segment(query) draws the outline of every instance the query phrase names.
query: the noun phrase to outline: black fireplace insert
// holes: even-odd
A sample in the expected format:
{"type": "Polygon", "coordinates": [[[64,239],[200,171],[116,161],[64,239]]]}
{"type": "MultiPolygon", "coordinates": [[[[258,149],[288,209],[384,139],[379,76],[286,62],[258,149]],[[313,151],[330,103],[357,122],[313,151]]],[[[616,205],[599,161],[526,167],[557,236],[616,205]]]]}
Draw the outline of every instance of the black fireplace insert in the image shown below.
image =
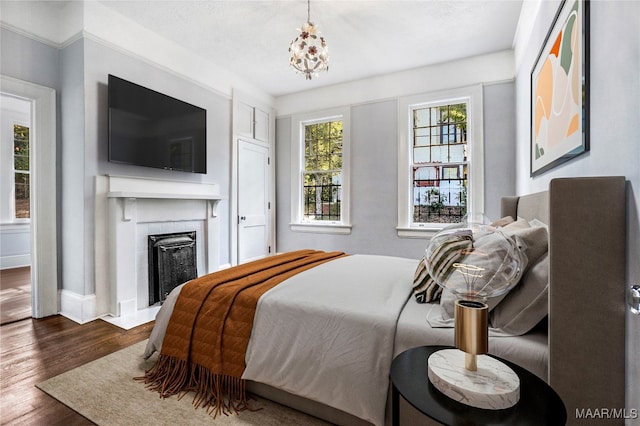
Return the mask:
{"type": "Polygon", "coordinates": [[[195,231],[177,233],[150,235],[148,237],[149,290],[149,306],[164,301],[169,293],[176,287],[181,284],[197,277],[196,236],[195,231]]]}

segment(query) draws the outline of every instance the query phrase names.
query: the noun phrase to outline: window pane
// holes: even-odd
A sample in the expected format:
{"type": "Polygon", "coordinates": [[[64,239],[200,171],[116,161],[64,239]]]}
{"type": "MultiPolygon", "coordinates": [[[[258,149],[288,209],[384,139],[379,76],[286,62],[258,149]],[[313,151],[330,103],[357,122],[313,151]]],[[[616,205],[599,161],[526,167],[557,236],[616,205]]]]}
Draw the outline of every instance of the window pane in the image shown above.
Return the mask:
{"type": "Polygon", "coordinates": [[[29,127],[18,125],[14,125],[14,171],[15,213],[16,218],[30,218],[30,189],[29,160],[30,152],[29,127]]]}
{"type": "Polygon", "coordinates": [[[24,126],[14,125],[14,169],[18,170],[29,171],[29,128],[24,126]]]}
{"type": "Polygon", "coordinates": [[[428,108],[424,108],[422,109],[418,109],[414,110],[414,127],[422,127],[429,126],[430,124],[430,109],[428,108]]]}
{"type": "Polygon", "coordinates": [[[458,167],[443,167],[443,178],[446,179],[456,179],[459,177],[458,174],[458,167]]]}
{"type": "Polygon", "coordinates": [[[334,121],[336,122],[318,123],[305,126],[305,171],[334,170],[342,168],[342,121],[334,121]]]}
{"type": "Polygon", "coordinates": [[[431,145],[436,145],[441,143],[441,139],[440,126],[436,126],[432,128],[431,137],[431,145]]]}
{"type": "Polygon", "coordinates": [[[448,158],[447,146],[446,146],[437,145],[432,147],[432,161],[436,163],[440,163],[447,162],[448,158]]]}
{"type": "Polygon", "coordinates": [[[428,147],[418,147],[414,148],[414,152],[413,159],[414,163],[426,163],[431,161],[430,151],[430,147],[426,146],[428,147]]]}
{"type": "Polygon", "coordinates": [[[339,144],[335,144],[330,157],[331,164],[330,169],[333,170],[341,170],[342,168],[342,145],[341,143],[339,144]]]}
{"type": "Polygon", "coordinates": [[[341,172],[328,173],[318,172],[316,173],[304,173],[304,180],[303,194],[304,200],[304,208],[303,219],[310,221],[324,220],[333,221],[339,221],[341,218],[340,213],[341,191],[341,172]]]}
{"type": "Polygon", "coordinates": [[[466,156],[465,151],[466,153],[465,145],[463,144],[458,144],[454,145],[450,145],[450,162],[465,162],[466,160],[466,156]]]}
{"type": "Polygon", "coordinates": [[[418,147],[421,146],[427,146],[431,145],[431,142],[428,136],[417,136],[415,137],[414,138],[414,146],[418,147]]]}
{"type": "Polygon", "coordinates": [[[14,172],[15,184],[15,218],[30,218],[30,189],[29,187],[30,175],[26,173],[14,172]]]}

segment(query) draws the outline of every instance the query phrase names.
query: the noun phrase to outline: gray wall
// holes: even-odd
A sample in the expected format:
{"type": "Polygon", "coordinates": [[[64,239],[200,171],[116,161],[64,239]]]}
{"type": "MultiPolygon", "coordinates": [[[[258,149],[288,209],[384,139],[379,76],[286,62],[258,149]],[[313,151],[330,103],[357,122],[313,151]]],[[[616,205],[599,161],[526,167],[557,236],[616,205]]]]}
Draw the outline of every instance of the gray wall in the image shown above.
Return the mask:
{"type": "Polygon", "coordinates": [[[45,44],[23,36],[1,27],[0,32],[0,53],[2,61],[0,63],[0,72],[1,74],[44,86],[50,88],[59,89],[59,50],[45,44]]]}
{"type": "Polygon", "coordinates": [[[58,144],[62,159],[58,172],[62,174],[58,184],[58,191],[61,209],[61,227],[57,236],[63,249],[57,253],[62,263],[61,273],[62,277],[61,287],[80,295],[91,294],[90,289],[94,287],[93,282],[91,253],[86,251],[93,246],[85,237],[85,229],[91,222],[85,207],[91,200],[87,199],[85,192],[84,155],[85,149],[84,136],[84,79],[83,75],[84,41],[78,40],[61,51],[61,85],[62,91],[61,106],[57,113],[60,117],[62,137],[58,144]]]}
{"type": "MultiPolygon", "coordinates": [[[[56,90],[56,107],[59,112],[62,97],[61,82],[60,52],[58,49],[13,32],[4,28],[0,28],[0,74],[54,89],[56,90]]],[[[58,112],[56,116],[56,132],[57,146],[56,155],[57,163],[61,164],[61,116],[58,112]]],[[[61,212],[60,191],[58,186],[57,219],[58,223],[57,228],[61,230],[61,212]]],[[[59,255],[58,262],[58,286],[62,287],[61,270],[62,260],[59,255]]],[[[61,181],[61,169],[58,167],[56,179],[59,185],[61,181]]],[[[58,238],[58,253],[61,253],[62,241],[58,238]]]]}
{"type": "MultiPolygon", "coordinates": [[[[529,176],[529,128],[530,71],[560,3],[555,2],[541,2],[539,14],[528,42],[522,49],[525,55],[516,77],[517,113],[517,148],[519,164],[517,176],[517,190],[520,195],[545,189],[551,179],[561,177],[616,175],[627,177],[627,281],[618,285],[627,287],[632,284],[640,284],[640,142],[640,32],[637,27],[640,20],[640,1],[591,2],[590,49],[590,151],[535,178],[529,176]]],[[[620,309],[627,309],[626,365],[627,373],[627,408],[640,412],[640,316],[631,314],[624,300],[620,300],[620,309]]],[[[626,425],[640,425],[640,417],[627,419],[626,425]]],[[[587,309],[598,309],[597,300],[595,296],[594,306],[587,309]]],[[[584,289],[596,295],[598,289],[584,289]]],[[[592,208],[608,208],[598,205],[592,208]]],[[[571,419],[576,413],[569,413],[571,419]]],[[[624,407],[607,407],[619,409],[624,407]]]]}
{"type": "Polygon", "coordinates": [[[219,262],[223,265],[229,263],[229,206],[231,146],[231,101],[228,97],[152,65],[147,62],[101,44],[91,39],[81,38],[60,50],[2,28],[0,72],[5,75],[56,89],[57,93],[58,222],[59,286],[80,295],[92,295],[95,291],[94,243],[95,239],[95,175],[111,174],[219,184],[223,198],[218,207],[220,226],[219,262]],[[108,150],[107,77],[110,73],[207,109],[207,149],[208,171],[206,175],[187,173],[108,163],[108,150]]]}
{"type": "Polygon", "coordinates": [[[493,220],[500,216],[500,197],[515,194],[515,175],[516,153],[514,141],[515,137],[515,86],[513,82],[508,83],[491,84],[485,86],[483,96],[485,167],[485,211],[488,217],[493,220]]]}
{"type": "MultiPolygon", "coordinates": [[[[338,235],[291,231],[289,227],[290,219],[290,177],[291,117],[281,117],[276,122],[277,182],[277,248],[279,252],[303,248],[313,248],[325,250],[340,250],[356,254],[380,254],[420,259],[426,246],[426,240],[419,238],[401,238],[397,236],[397,222],[398,124],[397,101],[393,99],[351,106],[351,218],[353,227],[350,235],[338,235]]],[[[513,194],[515,190],[514,107],[514,86],[513,81],[486,85],[483,90],[485,155],[489,167],[485,167],[485,213],[491,218],[499,218],[499,198],[503,195],[513,194]]]]}

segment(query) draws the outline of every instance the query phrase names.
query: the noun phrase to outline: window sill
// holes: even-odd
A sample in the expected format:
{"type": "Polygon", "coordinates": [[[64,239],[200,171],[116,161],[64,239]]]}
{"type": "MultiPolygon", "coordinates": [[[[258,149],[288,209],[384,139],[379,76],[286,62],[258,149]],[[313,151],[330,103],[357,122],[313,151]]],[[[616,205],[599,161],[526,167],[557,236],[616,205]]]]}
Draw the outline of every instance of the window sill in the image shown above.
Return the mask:
{"type": "Polygon", "coordinates": [[[30,221],[17,221],[15,222],[6,222],[0,224],[0,229],[4,232],[30,232],[30,221]]]}
{"type": "Polygon", "coordinates": [[[328,234],[332,234],[347,235],[351,233],[351,225],[347,225],[339,223],[332,224],[300,223],[290,223],[290,227],[291,231],[296,232],[324,233],[328,234]]]}
{"type": "Polygon", "coordinates": [[[405,238],[430,238],[434,236],[438,232],[443,228],[431,227],[401,227],[396,227],[398,237],[405,238]]]}

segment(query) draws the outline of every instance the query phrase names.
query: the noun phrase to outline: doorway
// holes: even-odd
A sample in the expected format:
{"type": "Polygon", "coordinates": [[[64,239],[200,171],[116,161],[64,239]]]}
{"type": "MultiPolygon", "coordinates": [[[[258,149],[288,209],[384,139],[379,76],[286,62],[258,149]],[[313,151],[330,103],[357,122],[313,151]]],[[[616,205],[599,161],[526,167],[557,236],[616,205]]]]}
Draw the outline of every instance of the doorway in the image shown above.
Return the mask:
{"type": "Polygon", "coordinates": [[[30,224],[31,212],[31,170],[32,122],[31,101],[3,93],[0,96],[1,115],[0,126],[0,231],[2,243],[0,249],[0,324],[2,325],[31,317],[31,228],[30,224]]]}
{"type": "Polygon", "coordinates": [[[31,315],[35,319],[59,313],[57,259],[56,148],[56,93],[53,89],[2,75],[0,79],[0,93],[15,98],[22,99],[30,104],[31,127],[30,144],[30,170],[29,177],[30,199],[30,219],[29,223],[30,247],[31,315]]]}

